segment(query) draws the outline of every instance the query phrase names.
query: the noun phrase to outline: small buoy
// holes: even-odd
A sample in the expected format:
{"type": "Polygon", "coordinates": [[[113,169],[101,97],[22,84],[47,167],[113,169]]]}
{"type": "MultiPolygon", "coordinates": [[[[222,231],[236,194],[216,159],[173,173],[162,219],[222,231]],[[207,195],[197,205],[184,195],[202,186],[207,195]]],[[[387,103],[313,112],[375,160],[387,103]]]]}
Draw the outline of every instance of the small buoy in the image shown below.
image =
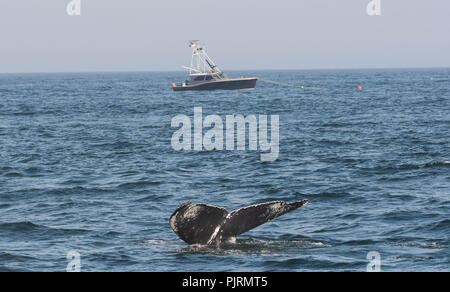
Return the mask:
{"type": "Polygon", "coordinates": [[[362,90],[363,88],[360,84],[357,88],[358,90],[362,90]]]}

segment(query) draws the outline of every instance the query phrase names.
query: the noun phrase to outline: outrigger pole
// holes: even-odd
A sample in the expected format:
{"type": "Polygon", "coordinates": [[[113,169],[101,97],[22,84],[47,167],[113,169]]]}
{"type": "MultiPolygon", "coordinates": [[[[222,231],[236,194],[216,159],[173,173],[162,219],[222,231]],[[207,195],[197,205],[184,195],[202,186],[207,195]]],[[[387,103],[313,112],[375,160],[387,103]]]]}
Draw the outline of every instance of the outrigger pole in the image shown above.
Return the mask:
{"type": "Polygon", "coordinates": [[[225,78],[224,74],[207,54],[204,48],[198,44],[199,40],[190,40],[189,43],[189,47],[192,48],[192,52],[191,63],[190,67],[182,66],[182,68],[189,70],[190,76],[194,72],[200,74],[212,74],[216,75],[220,79],[225,78]]]}

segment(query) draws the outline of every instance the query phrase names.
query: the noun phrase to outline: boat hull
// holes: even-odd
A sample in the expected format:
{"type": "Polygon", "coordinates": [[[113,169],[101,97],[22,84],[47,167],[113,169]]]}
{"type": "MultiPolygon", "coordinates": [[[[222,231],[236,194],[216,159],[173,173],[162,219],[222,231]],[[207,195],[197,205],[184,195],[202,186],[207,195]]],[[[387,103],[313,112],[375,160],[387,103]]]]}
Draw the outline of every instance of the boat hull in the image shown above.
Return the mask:
{"type": "Polygon", "coordinates": [[[176,85],[172,87],[174,91],[202,90],[234,90],[253,89],[256,85],[257,78],[239,78],[231,79],[217,80],[198,83],[181,86],[176,85]]]}

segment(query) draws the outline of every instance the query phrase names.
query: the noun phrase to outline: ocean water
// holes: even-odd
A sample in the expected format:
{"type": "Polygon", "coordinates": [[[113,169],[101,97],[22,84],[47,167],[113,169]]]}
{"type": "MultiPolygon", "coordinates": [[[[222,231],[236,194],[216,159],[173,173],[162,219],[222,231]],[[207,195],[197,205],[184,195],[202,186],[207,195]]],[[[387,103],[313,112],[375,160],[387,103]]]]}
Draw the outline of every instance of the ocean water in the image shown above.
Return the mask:
{"type": "Polygon", "coordinates": [[[323,90],[302,89],[258,81],[256,89],[251,91],[172,92],[170,82],[183,80],[184,74],[170,72],[150,73],[0,74],[0,271],[65,271],[68,264],[67,253],[72,250],[80,253],[81,271],[366,271],[368,252],[379,252],[382,271],[450,271],[449,247],[450,219],[450,69],[419,69],[415,70],[345,70],[230,72],[230,76],[253,76],[293,84],[327,88],[323,90]],[[193,107],[202,107],[204,116],[211,114],[257,114],[280,115],[280,155],[275,162],[261,162],[259,151],[174,151],[170,141],[175,129],[170,127],[171,119],[178,114],[193,116],[193,107]],[[305,198],[311,200],[308,205],[241,235],[234,244],[226,244],[220,248],[187,246],[170,229],[169,217],[179,204],[188,201],[219,205],[231,210],[251,204],[273,200],[295,201],[305,198]]]}

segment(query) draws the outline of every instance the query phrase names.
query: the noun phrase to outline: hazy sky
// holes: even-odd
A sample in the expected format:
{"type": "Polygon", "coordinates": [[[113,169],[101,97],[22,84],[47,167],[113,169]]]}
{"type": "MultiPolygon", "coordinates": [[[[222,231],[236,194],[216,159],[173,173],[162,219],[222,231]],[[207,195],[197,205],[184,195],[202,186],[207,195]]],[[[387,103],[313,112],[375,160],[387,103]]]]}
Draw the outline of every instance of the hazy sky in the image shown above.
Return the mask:
{"type": "Polygon", "coordinates": [[[450,0],[381,0],[381,16],[367,16],[366,7],[370,0],[138,0],[81,0],[82,9],[81,16],[67,16],[66,7],[70,0],[0,0],[0,72],[99,71],[181,70],[180,65],[189,63],[191,53],[186,43],[191,39],[199,39],[206,44],[209,53],[222,69],[288,69],[410,67],[450,67],[450,0]]]}

